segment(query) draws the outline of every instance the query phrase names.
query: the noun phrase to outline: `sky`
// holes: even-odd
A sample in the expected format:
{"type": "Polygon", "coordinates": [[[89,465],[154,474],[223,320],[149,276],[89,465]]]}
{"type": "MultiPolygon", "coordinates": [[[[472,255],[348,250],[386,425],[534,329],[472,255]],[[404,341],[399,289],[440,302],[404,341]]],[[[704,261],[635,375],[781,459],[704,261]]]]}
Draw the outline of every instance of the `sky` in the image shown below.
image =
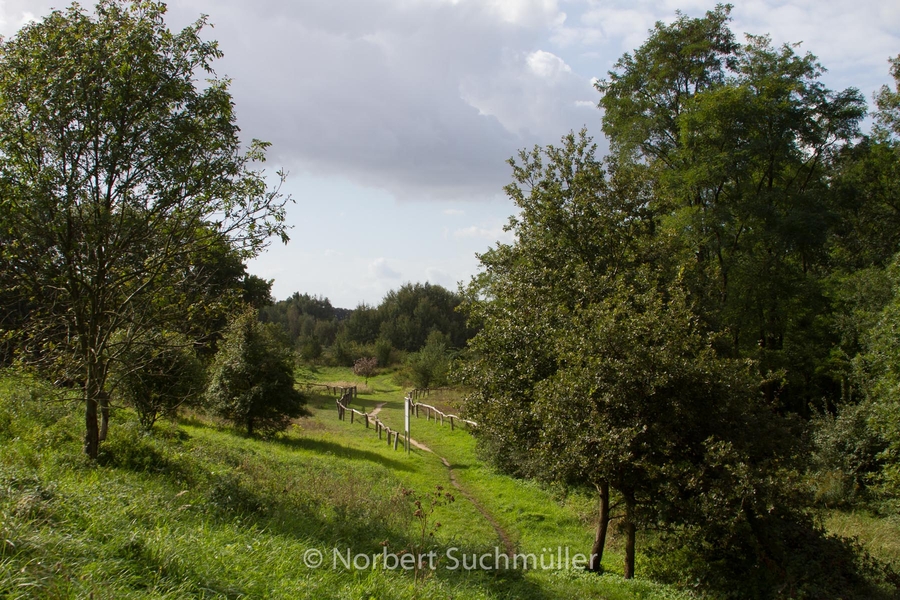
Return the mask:
{"type": "MultiPolygon", "coordinates": [[[[678,10],[692,17],[701,15],[715,3],[686,0],[174,0],[168,4],[167,24],[176,31],[206,13],[212,26],[202,35],[217,40],[225,56],[213,65],[217,75],[229,79],[243,138],[271,141],[265,170],[290,173],[282,190],[296,201],[287,208],[291,242],[274,241],[265,253],[249,262],[249,272],[274,281],[272,295],[281,300],[296,292],[327,297],[336,307],[353,308],[362,303],[377,305],[387,292],[409,282],[428,282],[455,289],[478,271],[477,254],[512,237],[502,229],[516,209],[502,189],[512,178],[507,160],[521,149],[555,143],[570,130],[586,129],[605,150],[595,79],[603,79],[619,57],[641,45],[656,21],[672,22],[678,10]]],[[[735,0],[731,28],[735,34],[769,34],[775,44],[802,42],[799,51],[813,53],[828,70],[822,80],[833,91],[856,86],[867,98],[890,81],[887,58],[900,54],[900,2],[881,0],[735,0]]],[[[11,37],[22,24],[69,4],[59,0],[0,0],[0,34],[11,37]]]]}

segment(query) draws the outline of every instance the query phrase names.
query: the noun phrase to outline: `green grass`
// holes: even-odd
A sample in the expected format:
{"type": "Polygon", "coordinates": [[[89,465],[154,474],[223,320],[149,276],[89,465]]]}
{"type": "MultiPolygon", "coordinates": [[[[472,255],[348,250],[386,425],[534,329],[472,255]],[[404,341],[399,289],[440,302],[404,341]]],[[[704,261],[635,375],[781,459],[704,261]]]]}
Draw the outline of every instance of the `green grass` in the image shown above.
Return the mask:
{"type": "Polygon", "coordinates": [[[855,511],[851,512],[832,510],[825,515],[824,524],[829,531],[846,538],[855,538],[875,557],[891,565],[896,569],[900,570],[900,520],[895,516],[890,518],[878,517],[864,511],[855,511]]]}
{"type": "MultiPolygon", "coordinates": [[[[79,407],[59,400],[37,382],[9,374],[0,380],[0,597],[9,598],[390,598],[557,599],[586,598],[680,598],[689,596],[646,580],[624,582],[616,573],[620,557],[610,554],[606,562],[610,573],[598,576],[578,571],[450,571],[446,551],[457,547],[457,556],[490,553],[499,542],[496,531],[471,502],[449,486],[447,470],[435,455],[415,450],[409,455],[391,448],[361,424],[337,420],[333,397],[314,396],[309,403],[313,414],[274,440],[250,439],[197,417],[158,425],[151,436],[141,432],[131,411],[117,410],[99,461],[93,464],[82,457],[80,447],[82,423],[79,407]],[[421,544],[411,502],[401,491],[409,488],[422,497],[439,485],[456,494],[456,501],[436,508],[432,520],[442,525],[424,545],[444,558],[419,581],[407,571],[333,569],[335,551],[369,555],[410,550],[421,544]],[[325,565],[315,569],[303,565],[309,552],[321,552],[325,565]]],[[[513,538],[519,552],[540,554],[543,548],[569,547],[571,553],[588,551],[592,534],[589,521],[592,499],[574,496],[563,501],[540,487],[496,474],[475,458],[473,439],[465,432],[420,419],[412,424],[413,435],[450,461],[461,484],[513,538]]],[[[388,374],[370,379],[371,393],[361,394],[355,404],[366,409],[385,401],[383,419],[393,426],[401,425],[403,392],[388,374]]],[[[298,375],[303,381],[356,381],[348,369],[323,369],[298,375]]]]}

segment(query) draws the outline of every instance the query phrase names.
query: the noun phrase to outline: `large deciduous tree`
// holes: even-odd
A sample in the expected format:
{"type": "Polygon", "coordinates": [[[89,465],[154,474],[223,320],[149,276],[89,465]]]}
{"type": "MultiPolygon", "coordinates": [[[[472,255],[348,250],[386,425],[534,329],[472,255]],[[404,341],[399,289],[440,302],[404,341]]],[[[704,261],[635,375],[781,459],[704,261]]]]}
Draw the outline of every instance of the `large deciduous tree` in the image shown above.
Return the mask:
{"type": "Polygon", "coordinates": [[[788,586],[796,594],[823,598],[822,591],[866,589],[849,545],[829,537],[812,522],[800,479],[804,449],[797,416],[827,383],[817,382],[834,336],[816,312],[831,310],[825,284],[836,209],[831,203],[837,151],[853,142],[865,106],[856,89],[833,94],[818,82],[822,69],[811,55],[797,56],[793,47],[772,48],[767,38],[750,36],[740,45],[727,27],[729,7],[721,5],[698,20],[680,15],[672,24],[657,24],[644,46],[619,61],[609,79],[598,85],[612,155],[600,162],[587,136],[570,134],[562,144],[520,153],[513,165],[513,183],[505,188],[520,210],[507,227],[516,238],[479,256],[484,270],[469,285],[464,306],[478,333],[471,342],[462,379],[474,389],[465,407],[478,424],[479,445],[507,471],[597,489],[601,507],[591,569],[598,569],[613,498],[621,502],[627,577],[634,574],[634,531],[643,524],[668,532],[673,565],[689,547],[683,575],[721,589],[737,586],[741,597],[772,597],[788,586]]]}
{"type": "Polygon", "coordinates": [[[822,394],[827,381],[812,385],[818,377],[816,355],[827,354],[828,340],[823,340],[816,315],[828,309],[821,283],[834,211],[827,200],[836,152],[859,136],[858,124],[866,112],[864,100],[856,88],[833,93],[819,81],[824,69],[811,54],[797,55],[794,46],[773,47],[766,36],[748,36],[744,44],[737,43],[728,27],[730,5],[721,5],[696,20],[680,14],[672,24],[658,23],[642,47],[620,58],[607,80],[597,83],[604,112],[603,128],[617,157],[646,166],[657,180],[654,203],[661,216],[660,225],[674,234],[684,275],[708,328],[729,333],[731,354],[756,359],[763,374],[771,374],[764,388],[770,400],[779,399],[788,410],[804,412],[808,402],[822,394]]]}
{"type": "Polygon", "coordinates": [[[0,265],[5,296],[27,309],[27,316],[15,325],[22,337],[23,357],[58,370],[83,389],[86,428],[84,451],[96,458],[101,437],[97,411],[105,416],[108,405],[105,388],[111,360],[110,341],[115,331],[141,332],[182,318],[186,307],[170,298],[203,298],[188,291],[203,287],[211,271],[196,265],[195,258],[225,246],[244,260],[259,253],[273,234],[285,240],[284,209],[286,198],[268,186],[263,172],[254,166],[264,160],[265,143],[257,141],[242,149],[228,80],[216,76],[211,63],[222,55],[215,43],[201,39],[205,17],[175,34],[166,28],[164,3],[101,0],[92,15],[76,4],[28,25],[0,45],[0,265]]]}

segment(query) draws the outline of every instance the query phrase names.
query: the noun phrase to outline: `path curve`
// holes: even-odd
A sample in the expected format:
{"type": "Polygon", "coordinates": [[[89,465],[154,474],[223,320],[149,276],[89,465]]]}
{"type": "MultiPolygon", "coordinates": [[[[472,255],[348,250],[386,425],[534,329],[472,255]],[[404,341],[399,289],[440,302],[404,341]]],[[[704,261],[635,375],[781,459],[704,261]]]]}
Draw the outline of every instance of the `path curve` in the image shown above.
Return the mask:
{"type": "Polygon", "coordinates": [[[507,555],[511,558],[515,555],[515,546],[510,536],[490,513],[460,484],[450,463],[446,458],[441,456],[436,453],[426,445],[411,438],[410,439],[410,444],[421,450],[435,455],[447,469],[451,484],[469,501],[488,522],[493,528],[500,539],[505,549],[507,555]]]}
{"type": "MultiPolygon", "coordinates": [[[[421,450],[435,455],[447,469],[451,484],[469,501],[488,522],[492,527],[502,542],[508,556],[513,557],[515,553],[515,546],[510,536],[490,513],[467,491],[462,486],[457,479],[451,464],[446,458],[439,455],[426,445],[414,439],[410,438],[410,444],[415,447],[421,450]]],[[[369,417],[376,417],[386,403],[382,402],[377,404],[372,411],[368,413],[369,417]]]]}

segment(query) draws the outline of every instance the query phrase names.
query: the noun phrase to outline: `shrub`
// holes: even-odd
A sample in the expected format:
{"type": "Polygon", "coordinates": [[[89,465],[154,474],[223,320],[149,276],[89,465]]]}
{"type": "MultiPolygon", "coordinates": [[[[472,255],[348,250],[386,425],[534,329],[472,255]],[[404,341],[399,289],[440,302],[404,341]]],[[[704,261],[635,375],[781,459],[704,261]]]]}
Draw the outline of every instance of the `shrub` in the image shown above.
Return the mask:
{"type": "Polygon", "coordinates": [[[259,323],[255,310],[249,310],[239,316],[230,324],[220,345],[211,368],[210,382],[206,394],[209,405],[219,416],[246,428],[248,436],[257,433],[268,435],[284,429],[292,419],[305,414],[305,397],[294,388],[293,369],[293,356],[287,342],[274,325],[259,323]]]}
{"type": "Polygon", "coordinates": [[[134,408],[144,429],[149,431],[160,416],[173,416],[181,405],[193,403],[200,397],[205,383],[203,366],[196,355],[191,342],[183,335],[168,331],[151,331],[137,339],[127,341],[124,335],[119,336],[122,346],[118,359],[113,365],[111,381],[115,395],[134,408]]]}

